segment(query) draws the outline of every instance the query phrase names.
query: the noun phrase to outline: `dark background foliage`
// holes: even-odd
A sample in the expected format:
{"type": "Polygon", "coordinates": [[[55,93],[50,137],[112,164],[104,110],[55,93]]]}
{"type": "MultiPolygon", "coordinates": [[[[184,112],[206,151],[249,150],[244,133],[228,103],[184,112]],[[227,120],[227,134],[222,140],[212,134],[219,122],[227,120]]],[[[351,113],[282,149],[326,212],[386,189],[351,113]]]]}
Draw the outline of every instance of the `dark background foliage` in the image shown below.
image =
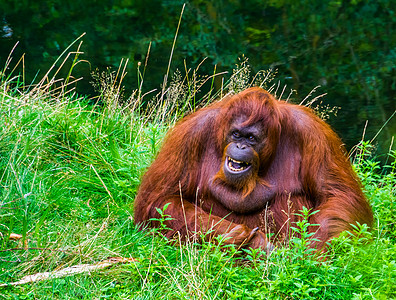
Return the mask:
{"type": "MultiPolygon", "coordinates": [[[[184,68],[184,59],[188,67],[193,67],[208,57],[200,69],[202,73],[212,74],[216,64],[217,71],[231,71],[240,56],[244,54],[255,71],[272,68],[278,70],[278,79],[289,87],[297,90],[296,100],[301,100],[316,86],[321,85],[320,92],[328,93],[324,100],[328,105],[342,107],[337,117],[330,118],[330,122],[350,148],[360,140],[367,120],[366,139],[372,139],[396,108],[396,20],[394,0],[333,0],[327,1],[305,0],[242,0],[190,0],[186,4],[172,63],[172,70],[184,68]]],[[[146,91],[159,87],[165,74],[179,17],[184,1],[174,0],[67,1],[55,0],[31,1],[27,0],[9,0],[0,2],[0,61],[4,62],[18,40],[19,44],[13,54],[15,61],[25,52],[26,79],[31,82],[39,70],[41,75],[47,71],[62,51],[77,37],[86,32],[82,48],[87,63],[78,64],[74,75],[85,77],[78,87],[80,93],[93,93],[89,75],[94,69],[105,70],[107,66],[118,67],[122,58],[129,58],[126,92],[131,91],[137,87],[137,63],[144,62],[150,42],[151,49],[143,87],[146,91]]],[[[378,137],[380,152],[386,153],[396,132],[396,122],[394,117],[378,137]]]]}

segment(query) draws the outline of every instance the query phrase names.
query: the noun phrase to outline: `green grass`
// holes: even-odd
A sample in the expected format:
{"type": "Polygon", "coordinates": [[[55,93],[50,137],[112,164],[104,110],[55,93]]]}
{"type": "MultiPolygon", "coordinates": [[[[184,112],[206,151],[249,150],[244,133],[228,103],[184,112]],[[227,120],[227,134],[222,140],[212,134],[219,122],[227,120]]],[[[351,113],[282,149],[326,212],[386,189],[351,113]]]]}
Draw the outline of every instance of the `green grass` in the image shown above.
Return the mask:
{"type": "MultiPolygon", "coordinates": [[[[100,105],[93,105],[92,101],[63,92],[57,93],[49,89],[42,93],[37,89],[26,90],[14,79],[5,78],[3,73],[0,95],[0,284],[14,282],[26,275],[55,270],[83,263],[93,264],[110,257],[119,256],[138,260],[94,272],[14,286],[0,287],[0,299],[396,299],[396,227],[394,218],[396,210],[396,165],[391,151],[387,166],[382,167],[371,158],[369,144],[362,142],[355,160],[355,165],[375,214],[375,225],[370,232],[365,226],[357,227],[357,233],[346,233],[335,241],[327,255],[318,259],[307,246],[306,222],[300,223],[295,230],[301,233],[302,238],[292,238],[288,244],[266,257],[255,251],[240,252],[232,247],[224,248],[212,242],[202,244],[170,242],[156,231],[138,232],[133,223],[133,203],[140,177],[158,150],[164,133],[184,112],[194,109],[198,80],[185,80],[177,75],[167,97],[149,113],[141,111],[140,96],[122,101],[120,84],[116,85],[113,77],[102,80],[100,105]],[[8,239],[11,232],[23,235],[22,239],[15,241],[8,239]]],[[[233,89],[241,88],[249,83],[233,78],[230,82],[233,89]]]]}

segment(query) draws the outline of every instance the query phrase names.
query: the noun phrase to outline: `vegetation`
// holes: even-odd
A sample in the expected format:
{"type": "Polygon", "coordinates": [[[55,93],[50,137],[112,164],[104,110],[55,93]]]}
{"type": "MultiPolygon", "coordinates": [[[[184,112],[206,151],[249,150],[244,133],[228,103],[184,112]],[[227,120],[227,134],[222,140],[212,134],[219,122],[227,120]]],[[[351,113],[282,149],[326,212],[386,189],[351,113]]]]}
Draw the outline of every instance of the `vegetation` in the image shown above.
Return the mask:
{"type": "MultiPolygon", "coordinates": [[[[80,63],[75,70],[77,77],[89,78],[91,71],[111,66],[116,69],[122,58],[128,59],[126,87],[134,87],[140,78],[136,70],[139,63],[149,62],[143,94],[159,86],[162,82],[178,22],[184,2],[185,5],[171,67],[172,72],[201,62],[203,58],[208,57],[200,69],[201,74],[211,75],[215,65],[218,72],[231,71],[239,56],[243,54],[249,58],[255,72],[262,69],[277,70],[279,79],[290,88],[297,90],[301,99],[314,87],[320,85],[328,95],[324,101],[332,107],[341,107],[342,113],[329,121],[342,136],[349,149],[360,141],[365,123],[369,120],[366,135],[367,139],[372,139],[395,111],[396,77],[396,37],[395,33],[396,17],[393,0],[331,0],[327,1],[307,0],[273,0],[269,1],[253,0],[189,0],[153,0],[149,1],[135,0],[110,1],[104,0],[86,1],[82,11],[80,1],[45,0],[35,1],[6,0],[0,2],[0,59],[4,61],[15,44],[19,43],[15,50],[19,56],[26,52],[26,83],[30,83],[41,69],[39,77],[50,68],[53,61],[72,40],[86,32],[81,50],[90,63],[80,63]]],[[[378,148],[385,157],[392,137],[396,131],[395,117],[384,129],[374,142],[379,144],[378,148]]],[[[86,94],[93,92],[88,79],[78,84],[79,92],[86,94]]],[[[221,89],[222,79],[220,75],[214,84],[217,89],[221,89]]]]}
{"type": "MultiPolygon", "coordinates": [[[[267,256],[255,251],[221,246],[221,241],[212,241],[202,244],[169,241],[157,230],[139,232],[132,221],[133,201],[141,175],[157,152],[165,132],[183,114],[195,109],[195,103],[211,102],[217,95],[208,93],[204,98],[195,99],[203,83],[214,79],[195,75],[176,73],[171,82],[153,100],[147,107],[142,106],[142,89],[138,89],[127,99],[122,89],[123,69],[122,65],[118,72],[107,72],[96,74],[96,86],[100,93],[98,101],[80,97],[67,87],[72,77],[59,81],[49,75],[58,71],[49,72],[36,86],[25,86],[18,76],[14,77],[1,71],[0,97],[0,175],[0,298],[9,299],[295,299],[396,299],[396,228],[393,218],[396,210],[396,173],[395,152],[390,151],[386,165],[381,167],[372,156],[372,145],[362,141],[354,151],[354,163],[375,213],[375,226],[370,230],[363,225],[356,227],[356,232],[347,232],[333,242],[328,253],[316,254],[307,245],[307,220],[298,223],[293,231],[301,234],[300,239],[291,233],[290,241],[267,256]],[[24,276],[48,271],[55,272],[74,265],[99,263],[109,257],[133,258],[134,260],[92,272],[66,276],[12,286],[7,284],[18,281],[24,276]]],[[[274,93],[279,95],[285,91],[272,84],[273,74],[265,72],[251,78],[248,65],[242,61],[220,93],[237,91],[253,84],[263,85],[274,93]]],[[[305,217],[314,212],[301,211],[305,217]]],[[[168,217],[165,210],[161,212],[164,219],[168,217]]]]}

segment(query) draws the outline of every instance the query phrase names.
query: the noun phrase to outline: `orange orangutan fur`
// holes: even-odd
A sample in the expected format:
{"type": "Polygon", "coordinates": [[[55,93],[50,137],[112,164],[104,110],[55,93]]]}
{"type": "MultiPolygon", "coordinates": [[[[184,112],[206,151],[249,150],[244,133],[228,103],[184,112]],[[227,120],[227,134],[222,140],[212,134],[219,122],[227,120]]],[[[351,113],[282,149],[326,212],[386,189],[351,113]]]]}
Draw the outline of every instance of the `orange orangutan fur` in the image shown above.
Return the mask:
{"type": "Polygon", "coordinates": [[[158,222],[150,219],[159,217],[156,208],[163,208],[165,204],[170,203],[165,213],[173,218],[166,221],[166,225],[172,229],[169,235],[179,232],[182,236],[186,237],[195,232],[218,234],[230,237],[229,242],[239,245],[246,244],[254,248],[265,248],[268,242],[267,233],[275,233],[274,237],[280,239],[287,237],[290,226],[300,218],[295,213],[305,207],[319,212],[310,217],[309,222],[320,226],[312,226],[311,230],[317,233],[313,236],[321,241],[314,246],[323,247],[326,242],[345,230],[352,230],[351,224],[358,223],[371,225],[373,218],[371,209],[365,198],[358,180],[345,153],[344,145],[334,131],[309,108],[277,100],[270,94],[261,88],[250,88],[236,95],[227,97],[182,119],[168,134],[158,155],[144,176],[134,206],[134,219],[136,223],[151,226],[158,226],[158,222]],[[228,209],[211,193],[209,186],[211,181],[222,176],[221,167],[224,162],[225,135],[234,119],[244,116],[246,125],[259,123],[265,131],[265,147],[258,153],[260,160],[259,169],[256,176],[251,176],[245,187],[234,187],[241,188],[241,202],[246,194],[252,193],[259,181],[267,185],[274,193],[270,200],[262,196],[263,208],[247,213],[242,213],[228,209]]]}

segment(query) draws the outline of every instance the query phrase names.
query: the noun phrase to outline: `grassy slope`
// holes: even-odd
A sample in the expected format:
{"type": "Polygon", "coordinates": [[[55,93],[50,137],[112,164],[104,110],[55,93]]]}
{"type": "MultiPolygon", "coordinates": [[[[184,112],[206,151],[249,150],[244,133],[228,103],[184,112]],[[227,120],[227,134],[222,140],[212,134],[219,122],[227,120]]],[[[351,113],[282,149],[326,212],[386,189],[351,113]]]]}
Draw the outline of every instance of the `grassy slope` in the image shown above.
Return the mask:
{"type": "Polygon", "coordinates": [[[25,275],[54,270],[82,263],[94,263],[112,256],[133,257],[139,261],[118,265],[101,271],[11,287],[0,287],[0,299],[99,299],[103,298],[120,299],[286,299],[396,299],[396,229],[394,224],[396,172],[395,165],[384,175],[378,165],[365,156],[368,145],[362,145],[356,167],[365,184],[365,188],[375,212],[377,224],[370,235],[364,227],[359,228],[359,237],[352,239],[341,238],[336,242],[327,260],[320,263],[309,255],[304,239],[292,239],[289,245],[273,253],[270,257],[258,260],[255,252],[246,253],[242,257],[232,248],[225,251],[211,243],[201,245],[176,245],[169,243],[158,234],[137,232],[132,220],[133,202],[140,176],[155,154],[167,126],[163,123],[153,123],[133,112],[124,112],[109,105],[101,108],[90,105],[84,100],[25,93],[10,90],[9,83],[2,83],[0,97],[0,283],[10,283],[18,280],[25,275]],[[23,234],[22,240],[13,241],[8,238],[11,233],[23,234]]]}

